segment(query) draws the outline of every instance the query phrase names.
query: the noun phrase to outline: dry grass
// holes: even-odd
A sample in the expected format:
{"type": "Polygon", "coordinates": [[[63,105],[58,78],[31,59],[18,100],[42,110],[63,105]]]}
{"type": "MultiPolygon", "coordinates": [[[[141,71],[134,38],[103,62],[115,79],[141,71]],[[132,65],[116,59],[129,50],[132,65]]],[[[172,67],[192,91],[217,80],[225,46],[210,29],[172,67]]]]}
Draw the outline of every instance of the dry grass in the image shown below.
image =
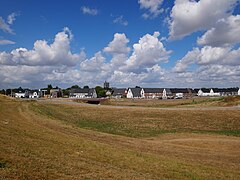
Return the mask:
{"type": "Polygon", "coordinates": [[[147,137],[156,136],[165,133],[189,132],[206,133],[213,133],[229,135],[240,136],[240,110],[201,110],[197,109],[193,110],[186,110],[176,109],[169,111],[170,110],[147,108],[115,108],[96,106],[83,106],[51,104],[41,103],[42,104],[37,103],[32,107],[35,111],[51,118],[61,120],[66,123],[75,125],[82,128],[94,130],[102,132],[127,136],[134,137],[147,137]]]}
{"type": "Polygon", "coordinates": [[[237,97],[200,97],[202,98],[197,97],[189,99],[170,99],[166,100],[148,99],[111,99],[108,101],[104,102],[105,105],[126,106],[132,106],[151,107],[162,107],[160,108],[169,107],[209,107],[228,106],[233,106],[240,105],[240,96],[235,96],[237,97]]]}
{"type": "MultiPolygon", "coordinates": [[[[0,145],[1,149],[0,154],[0,179],[170,179],[236,179],[240,178],[239,168],[240,162],[240,152],[239,154],[240,142],[239,137],[187,133],[165,134],[158,137],[144,138],[133,138],[102,133],[94,131],[79,128],[69,119],[68,123],[61,123],[68,121],[62,119],[62,122],[58,120],[57,113],[49,119],[44,112],[31,112],[33,102],[26,102],[18,101],[0,96],[0,145]]],[[[73,116],[80,117],[86,112],[85,116],[90,113],[93,113],[96,109],[89,110],[82,106],[81,115],[77,110],[70,106],[73,110],[71,112],[77,111],[73,116]]],[[[99,109],[103,115],[95,114],[95,120],[101,120],[109,117],[106,109],[99,109]]],[[[54,109],[52,105],[35,104],[41,111],[42,107],[54,109]]],[[[207,128],[227,128],[220,123],[216,126],[211,125],[207,128]]],[[[137,117],[143,116],[144,113],[134,112],[137,117]]],[[[125,115],[133,117],[132,112],[130,111],[125,115]]],[[[136,117],[131,123],[132,125],[138,121],[136,117]]],[[[118,112],[111,112],[115,118],[118,112]]],[[[121,123],[126,123],[122,115],[121,123]]],[[[164,127],[169,128],[169,125],[160,125],[164,127]]],[[[58,110],[59,105],[54,107],[58,110]]],[[[237,111],[232,113],[236,115],[237,111]]],[[[161,124],[161,120],[157,123],[161,124]]],[[[138,126],[142,123],[138,122],[138,126]]],[[[68,106],[61,107],[67,108],[68,106]]]]}

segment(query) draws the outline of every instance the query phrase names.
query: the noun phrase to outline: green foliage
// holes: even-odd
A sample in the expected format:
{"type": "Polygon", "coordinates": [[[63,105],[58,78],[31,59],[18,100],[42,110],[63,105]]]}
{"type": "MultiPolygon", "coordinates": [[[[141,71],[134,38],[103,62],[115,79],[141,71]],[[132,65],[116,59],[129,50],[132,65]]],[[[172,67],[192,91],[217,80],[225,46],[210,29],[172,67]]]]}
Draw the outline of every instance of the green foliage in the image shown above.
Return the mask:
{"type": "Polygon", "coordinates": [[[73,85],[73,86],[70,87],[72,88],[79,88],[81,87],[77,85],[73,85]]]}
{"type": "Polygon", "coordinates": [[[6,95],[11,95],[11,89],[7,89],[6,91],[6,95]]]}
{"type": "Polygon", "coordinates": [[[0,89],[0,94],[5,94],[6,91],[3,89],[1,91],[0,89]]]}
{"type": "Polygon", "coordinates": [[[70,94],[70,90],[68,89],[64,89],[62,90],[63,96],[69,96],[70,94]]]}
{"type": "Polygon", "coordinates": [[[53,88],[51,84],[48,84],[47,89],[47,90],[46,94],[50,94],[50,90],[53,88]]]}
{"type": "Polygon", "coordinates": [[[100,86],[96,86],[96,89],[95,87],[97,95],[99,98],[104,97],[106,97],[106,90],[104,89],[100,86]]]}
{"type": "Polygon", "coordinates": [[[0,168],[5,168],[7,164],[6,162],[0,161],[0,168]]]}
{"type": "Polygon", "coordinates": [[[89,86],[87,85],[82,88],[86,89],[89,89],[89,86]]]}

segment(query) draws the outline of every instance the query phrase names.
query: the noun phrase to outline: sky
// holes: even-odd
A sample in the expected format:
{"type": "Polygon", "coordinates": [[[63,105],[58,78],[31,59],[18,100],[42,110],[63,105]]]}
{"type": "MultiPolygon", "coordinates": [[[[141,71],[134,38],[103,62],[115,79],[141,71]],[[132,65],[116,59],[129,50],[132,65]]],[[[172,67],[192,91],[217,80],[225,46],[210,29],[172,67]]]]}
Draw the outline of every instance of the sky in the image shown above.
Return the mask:
{"type": "Polygon", "coordinates": [[[111,87],[187,87],[191,88],[212,87],[240,87],[240,0],[113,0],[43,0],[39,1],[29,0],[1,0],[0,4],[0,89],[4,89],[17,87],[40,88],[45,87],[50,84],[64,88],[70,87],[76,84],[82,87],[86,85],[93,87],[99,85],[103,86],[104,81],[108,81],[111,87]]]}

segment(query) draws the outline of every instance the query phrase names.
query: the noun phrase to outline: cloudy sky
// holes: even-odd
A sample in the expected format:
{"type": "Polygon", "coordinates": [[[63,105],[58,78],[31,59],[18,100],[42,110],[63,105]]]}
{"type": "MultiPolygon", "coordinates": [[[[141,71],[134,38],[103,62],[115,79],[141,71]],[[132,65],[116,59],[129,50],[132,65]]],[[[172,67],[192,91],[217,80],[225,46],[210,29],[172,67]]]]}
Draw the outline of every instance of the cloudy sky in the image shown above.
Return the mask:
{"type": "Polygon", "coordinates": [[[65,88],[75,84],[82,86],[87,85],[91,86],[102,85],[105,80],[110,82],[111,87],[133,87],[137,85],[144,87],[233,87],[240,86],[240,0],[120,0],[50,0],[35,1],[31,0],[1,0],[0,7],[0,88],[22,87],[37,88],[44,87],[48,84],[65,88]]]}

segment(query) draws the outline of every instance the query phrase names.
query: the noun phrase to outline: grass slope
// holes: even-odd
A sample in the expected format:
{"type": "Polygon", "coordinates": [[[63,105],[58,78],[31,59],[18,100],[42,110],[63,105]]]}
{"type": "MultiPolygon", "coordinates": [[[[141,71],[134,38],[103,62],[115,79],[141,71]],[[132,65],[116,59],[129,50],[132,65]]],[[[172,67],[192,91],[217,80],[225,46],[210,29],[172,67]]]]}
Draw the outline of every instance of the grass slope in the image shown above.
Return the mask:
{"type": "MultiPolygon", "coordinates": [[[[45,113],[42,113],[42,108],[40,104],[35,104],[35,110],[39,107],[41,114],[37,111],[31,111],[33,102],[24,102],[0,96],[0,168],[0,179],[167,179],[171,178],[178,179],[240,179],[239,167],[240,157],[239,150],[240,142],[238,137],[233,137],[216,135],[194,134],[183,133],[177,134],[166,134],[159,137],[149,138],[134,138],[108,134],[82,129],[76,126],[75,123],[62,123],[66,120],[59,121],[57,117],[52,118],[47,117],[45,113]]],[[[102,119],[97,116],[94,119],[102,119]]]]}
{"type": "Polygon", "coordinates": [[[51,118],[60,120],[68,124],[71,124],[82,128],[94,130],[102,132],[133,137],[148,137],[155,136],[166,133],[181,133],[185,132],[196,133],[211,133],[229,135],[240,136],[240,110],[198,110],[200,109],[192,110],[170,110],[143,108],[109,108],[98,106],[92,106],[88,107],[82,106],[66,105],[39,103],[32,104],[32,109],[36,112],[51,118]]]}

